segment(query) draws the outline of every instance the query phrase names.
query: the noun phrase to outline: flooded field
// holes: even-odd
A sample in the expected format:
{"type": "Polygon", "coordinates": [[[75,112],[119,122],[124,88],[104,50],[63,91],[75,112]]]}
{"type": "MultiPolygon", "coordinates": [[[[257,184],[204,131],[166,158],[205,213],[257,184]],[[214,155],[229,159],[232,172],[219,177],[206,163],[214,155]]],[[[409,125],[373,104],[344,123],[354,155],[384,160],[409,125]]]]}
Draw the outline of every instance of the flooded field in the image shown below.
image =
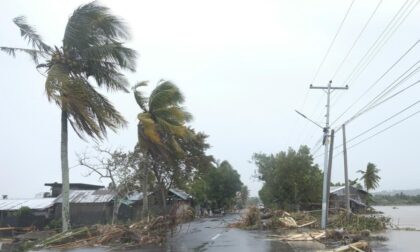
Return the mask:
{"type": "MultiPolygon", "coordinates": [[[[391,230],[387,230],[384,235],[390,240],[384,242],[383,246],[378,247],[376,251],[411,251],[415,252],[419,251],[420,239],[420,231],[391,230]]],[[[391,222],[395,225],[397,225],[402,228],[411,228],[420,229],[420,206],[400,206],[396,207],[388,206],[379,206],[374,208],[385,213],[383,214],[392,218],[391,222]]]]}

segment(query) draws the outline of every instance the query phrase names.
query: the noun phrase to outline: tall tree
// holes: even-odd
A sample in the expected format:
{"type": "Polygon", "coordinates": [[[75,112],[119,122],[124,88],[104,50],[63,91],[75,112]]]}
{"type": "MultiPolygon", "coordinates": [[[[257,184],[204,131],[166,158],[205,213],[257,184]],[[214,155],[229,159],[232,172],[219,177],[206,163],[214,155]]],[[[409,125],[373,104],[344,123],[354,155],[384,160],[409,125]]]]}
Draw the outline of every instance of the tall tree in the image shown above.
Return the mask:
{"type": "Polygon", "coordinates": [[[258,178],[265,183],[259,192],[259,196],[265,205],[270,206],[280,207],[284,209],[298,209],[320,201],[321,197],[322,183],[322,173],[318,166],[313,163],[313,159],[307,146],[301,146],[298,151],[289,148],[288,152],[283,151],[276,154],[267,155],[265,154],[254,154],[253,159],[258,169],[258,178]]]}
{"type": "MultiPolygon", "coordinates": [[[[377,168],[375,164],[369,162],[367,165],[366,169],[365,171],[361,170],[357,171],[362,174],[361,179],[362,180],[363,180],[364,185],[368,193],[368,198],[369,196],[369,190],[376,189],[379,185],[380,177],[378,174],[380,170],[377,168]]],[[[369,199],[368,202],[369,204],[369,199]]]]}
{"type": "Polygon", "coordinates": [[[120,70],[126,70],[135,71],[136,52],[124,46],[123,42],[129,38],[129,32],[123,21],[110,13],[109,9],[95,2],[91,2],[77,8],[70,17],[66,26],[62,46],[51,46],[45,43],[33,27],[28,24],[25,17],[18,17],[13,20],[20,30],[22,36],[32,48],[22,48],[0,47],[1,50],[13,56],[18,52],[28,53],[36,65],[37,69],[44,69],[47,74],[45,88],[48,100],[55,103],[61,108],[61,164],[63,192],[62,217],[62,231],[67,231],[70,227],[69,202],[68,134],[68,122],[80,138],[84,138],[86,135],[97,139],[101,139],[106,136],[107,128],[114,130],[126,124],[125,120],[104,95],[98,92],[94,85],[104,87],[108,90],[123,91],[127,92],[128,82],[120,70]]]}
{"type": "MultiPolygon", "coordinates": [[[[180,155],[184,155],[184,152],[178,140],[187,137],[190,133],[186,125],[193,117],[182,105],[184,101],[184,97],[178,87],[169,81],[161,80],[157,85],[148,98],[143,95],[139,88],[147,85],[147,82],[139,82],[133,89],[135,98],[142,111],[138,116],[138,142],[136,149],[145,155],[150,156],[153,160],[151,169],[155,174],[162,196],[162,203],[165,209],[166,205],[165,187],[164,183],[158,175],[157,170],[161,167],[163,162],[172,162],[180,155]]],[[[149,167],[143,165],[144,173],[144,178],[148,179],[149,167]]],[[[143,213],[147,215],[148,209],[147,202],[143,201],[143,213]]],[[[147,180],[143,184],[143,194],[147,196],[147,180]]]]}
{"type": "Polygon", "coordinates": [[[206,179],[207,187],[207,195],[208,199],[214,203],[214,207],[219,208],[228,208],[232,206],[235,200],[236,193],[240,191],[243,184],[240,179],[240,176],[236,170],[232,167],[228,161],[223,161],[215,168],[211,169],[206,179]]]}

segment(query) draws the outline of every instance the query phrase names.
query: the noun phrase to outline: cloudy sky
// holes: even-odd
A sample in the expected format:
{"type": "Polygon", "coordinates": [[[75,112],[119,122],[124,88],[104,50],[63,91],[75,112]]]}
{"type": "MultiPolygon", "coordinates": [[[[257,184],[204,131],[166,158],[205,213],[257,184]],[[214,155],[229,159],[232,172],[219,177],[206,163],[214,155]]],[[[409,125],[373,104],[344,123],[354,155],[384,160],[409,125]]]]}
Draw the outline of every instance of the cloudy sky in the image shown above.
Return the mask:
{"type": "MultiPolygon", "coordinates": [[[[129,45],[140,53],[137,72],[127,74],[131,83],[149,79],[152,87],[161,78],[171,80],[179,86],[186,96],[186,105],[194,116],[193,127],[210,135],[211,152],[217,159],[227,160],[240,172],[242,181],[251,189],[251,195],[257,195],[261,184],[252,178],[255,167],[250,161],[254,152],[273,153],[306,144],[313,149],[316,163],[323,167],[323,148],[316,152],[318,140],[322,134],[321,130],[296,114],[293,110],[299,110],[318,123],[325,123],[325,94],[319,90],[309,90],[309,84],[326,85],[330,79],[337,86],[349,84],[349,91],[336,91],[332,98],[331,121],[335,120],[348,106],[357,101],[332,127],[337,128],[414,64],[420,56],[420,45],[416,45],[408,54],[385,75],[379,79],[420,37],[419,21],[420,11],[416,0],[355,1],[320,71],[316,73],[350,5],[353,0],[261,1],[101,1],[130,25],[133,37],[129,45]],[[350,53],[346,56],[379,2],[379,7],[350,53]],[[370,56],[361,61],[371,47],[370,56]],[[366,92],[376,80],[375,86],[366,92]]],[[[0,107],[1,114],[0,147],[0,194],[7,194],[11,197],[28,197],[48,189],[42,184],[60,180],[60,111],[55,105],[48,102],[44,90],[44,77],[36,71],[28,57],[22,54],[15,58],[0,53],[1,78],[0,107]]],[[[419,114],[349,150],[349,171],[351,179],[358,177],[357,170],[365,168],[368,162],[374,162],[381,171],[380,190],[419,188],[419,114]]],[[[73,10],[87,1],[39,1],[5,0],[0,11],[0,46],[27,47],[11,19],[24,14],[49,45],[60,45],[66,23],[73,10]]],[[[416,85],[347,124],[348,140],[356,136],[418,100],[419,89],[416,85]]],[[[103,146],[131,150],[136,142],[136,115],[139,111],[132,94],[113,93],[108,96],[129,122],[128,127],[110,135],[103,146]]],[[[75,153],[85,151],[92,143],[81,140],[71,131],[69,143],[70,167],[76,164],[75,153]]],[[[420,109],[420,105],[415,105],[400,115],[351,142],[349,146],[387,127],[420,109]]],[[[101,184],[97,177],[86,177],[86,169],[75,167],[70,170],[70,181],[101,184]]],[[[343,159],[339,154],[334,160],[332,181],[343,181],[343,159]]],[[[414,74],[394,90],[394,93],[417,80],[418,75],[414,74]]],[[[336,145],[341,144],[341,132],[337,133],[336,145]]]]}

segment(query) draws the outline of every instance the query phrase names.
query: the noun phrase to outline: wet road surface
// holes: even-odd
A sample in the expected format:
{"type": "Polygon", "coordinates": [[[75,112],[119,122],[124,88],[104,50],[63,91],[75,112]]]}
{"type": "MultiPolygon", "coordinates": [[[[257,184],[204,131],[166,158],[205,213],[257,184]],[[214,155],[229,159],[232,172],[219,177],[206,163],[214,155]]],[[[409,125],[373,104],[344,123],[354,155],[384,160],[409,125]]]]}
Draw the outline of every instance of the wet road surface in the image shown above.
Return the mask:
{"type": "MultiPolygon", "coordinates": [[[[324,245],[311,241],[287,243],[268,238],[268,232],[264,231],[247,231],[235,228],[227,228],[228,224],[240,220],[240,214],[229,214],[223,217],[218,217],[199,219],[192,222],[181,225],[174,232],[173,236],[169,238],[166,244],[160,247],[143,248],[134,250],[128,250],[127,252],[141,251],[142,252],[184,252],[188,251],[195,252],[250,252],[273,252],[282,251],[286,252],[299,251],[314,251],[323,249],[324,245]]],[[[103,248],[85,248],[83,249],[66,250],[66,252],[100,252],[109,251],[109,249],[103,248]]],[[[44,252],[54,252],[58,250],[45,250],[44,252]]]]}
{"type": "Polygon", "coordinates": [[[290,243],[291,244],[268,239],[267,232],[261,231],[247,231],[234,228],[227,228],[228,224],[236,221],[240,218],[239,214],[231,214],[223,217],[201,219],[181,225],[164,247],[136,250],[138,251],[159,252],[168,251],[173,252],[190,251],[199,252],[206,251],[210,252],[215,251],[221,251],[225,252],[236,251],[244,252],[253,251],[269,252],[280,251],[312,251],[323,248],[320,244],[311,242],[290,243]]]}

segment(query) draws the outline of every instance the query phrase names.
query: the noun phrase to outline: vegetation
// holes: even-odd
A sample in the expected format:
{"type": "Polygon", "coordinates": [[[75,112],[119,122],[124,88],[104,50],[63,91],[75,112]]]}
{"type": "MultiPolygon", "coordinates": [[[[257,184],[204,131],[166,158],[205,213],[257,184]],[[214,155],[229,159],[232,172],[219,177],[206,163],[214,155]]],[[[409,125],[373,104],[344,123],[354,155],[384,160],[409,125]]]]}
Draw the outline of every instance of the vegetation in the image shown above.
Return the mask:
{"type": "MultiPolygon", "coordinates": [[[[368,164],[365,171],[359,170],[358,172],[362,174],[361,180],[363,181],[365,187],[368,194],[369,196],[369,191],[373,189],[376,189],[379,185],[380,178],[378,174],[380,170],[376,167],[376,165],[372,163],[368,163],[368,164]]],[[[369,197],[368,197],[367,202],[368,206],[370,201],[369,197]]]]}
{"type": "Polygon", "coordinates": [[[376,215],[363,215],[351,214],[349,217],[346,212],[343,211],[338,214],[332,216],[329,222],[329,226],[335,228],[343,228],[352,233],[357,232],[364,230],[369,230],[373,232],[382,231],[386,229],[386,227],[390,222],[390,218],[382,216],[376,215]]]}
{"type": "Polygon", "coordinates": [[[203,174],[191,183],[189,190],[199,204],[202,205],[210,204],[210,207],[214,209],[219,208],[231,208],[235,204],[237,191],[245,190],[239,176],[238,172],[226,161],[222,161],[217,167],[211,167],[208,172],[203,174]]]}
{"type": "Polygon", "coordinates": [[[322,173],[318,166],[313,163],[313,158],[310,153],[309,148],[305,146],[301,146],[297,152],[291,148],[286,152],[282,152],[275,154],[268,155],[264,154],[254,154],[253,158],[254,162],[258,169],[258,178],[265,183],[259,193],[260,197],[265,206],[269,207],[280,208],[288,210],[293,210],[307,207],[314,203],[320,202],[322,190],[322,173]]]}
{"type": "Polygon", "coordinates": [[[105,96],[100,93],[94,88],[94,84],[100,87],[104,87],[108,90],[127,91],[128,82],[120,71],[127,70],[135,71],[136,52],[124,46],[123,42],[129,38],[129,32],[123,21],[111,14],[108,8],[100,5],[95,1],[81,6],[71,15],[66,26],[62,46],[51,46],[45,43],[35,29],[28,24],[25,17],[16,17],[14,22],[20,30],[22,37],[33,47],[28,49],[5,47],[0,48],[3,51],[13,56],[18,52],[28,53],[36,65],[36,69],[43,69],[47,74],[45,88],[48,100],[59,106],[61,110],[61,164],[63,189],[62,226],[63,231],[67,231],[70,227],[69,202],[68,134],[68,121],[80,138],[86,135],[99,139],[105,138],[107,129],[115,130],[125,125],[126,121],[105,96]]]}
{"type": "Polygon", "coordinates": [[[389,195],[391,194],[374,194],[372,200],[374,205],[420,205],[420,195],[414,195],[416,196],[411,195],[407,195],[403,193],[398,193],[400,194],[389,195]]]}
{"type": "MultiPolygon", "coordinates": [[[[185,125],[192,119],[192,115],[182,107],[185,98],[176,85],[168,81],[161,80],[148,98],[146,98],[139,88],[147,85],[147,82],[140,82],[133,89],[135,98],[142,111],[138,116],[138,142],[136,151],[145,158],[149,160],[148,165],[141,165],[143,172],[143,193],[147,196],[148,188],[148,182],[149,172],[152,172],[157,184],[160,189],[162,205],[166,210],[166,191],[167,187],[171,186],[176,179],[180,185],[180,177],[187,179],[195,168],[199,169],[207,166],[211,163],[212,158],[205,155],[205,150],[209,147],[205,142],[206,135],[202,134],[196,134],[194,130],[185,125]]],[[[148,208],[148,202],[144,202],[143,207],[143,211],[147,216],[148,208]]]]}

